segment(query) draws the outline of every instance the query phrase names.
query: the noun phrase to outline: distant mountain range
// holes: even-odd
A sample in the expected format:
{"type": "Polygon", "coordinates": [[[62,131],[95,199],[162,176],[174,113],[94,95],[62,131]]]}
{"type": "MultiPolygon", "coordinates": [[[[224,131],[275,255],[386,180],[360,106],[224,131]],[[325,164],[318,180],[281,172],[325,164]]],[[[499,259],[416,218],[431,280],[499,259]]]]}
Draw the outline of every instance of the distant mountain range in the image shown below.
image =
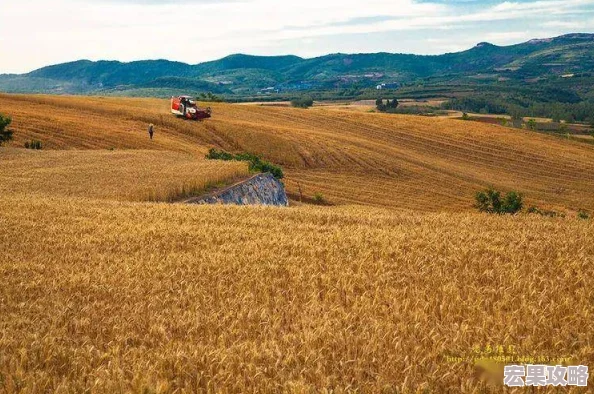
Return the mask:
{"type": "Polygon", "coordinates": [[[383,53],[365,54],[335,54],[309,59],[292,56],[254,56],[239,54],[229,56],[219,60],[194,65],[164,60],[137,61],[128,63],[113,61],[93,61],[83,60],[45,67],[23,75],[0,75],[0,91],[26,93],[131,95],[165,96],[170,94],[210,92],[232,97],[256,97],[270,95],[289,95],[304,91],[324,91],[342,89],[374,89],[382,83],[389,87],[456,85],[506,84],[522,82],[528,84],[537,81],[555,81],[572,90],[583,90],[591,87],[568,85],[566,78],[589,77],[594,70],[594,34],[577,33],[546,39],[537,39],[511,46],[498,46],[488,43],[481,43],[466,51],[433,56],[383,53]]]}

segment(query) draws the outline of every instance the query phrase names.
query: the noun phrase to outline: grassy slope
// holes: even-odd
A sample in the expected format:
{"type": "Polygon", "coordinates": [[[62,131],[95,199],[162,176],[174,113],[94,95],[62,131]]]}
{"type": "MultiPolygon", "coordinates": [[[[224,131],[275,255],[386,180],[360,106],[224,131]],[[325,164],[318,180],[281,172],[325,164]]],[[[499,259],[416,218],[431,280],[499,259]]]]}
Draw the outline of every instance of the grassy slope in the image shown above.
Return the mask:
{"type": "Polygon", "coordinates": [[[296,197],[300,187],[306,198],[320,191],[334,204],[354,203],[420,210],[471,210],[473,192],[490,184],[505,190],[515,189],[525,194],[529,202],[561,209],[594,209],[594,195],[590,192],[594,177],[594,147],[584,144],[502,127],[454,120],[348,112],[318,108],[307,110],[214,104],[214,119],[201,123],[181,121],[169,115],[166,101],[154,99],[75,98],[35,96],[31,98],[0,95],[0,108],[13,116],[17,147],[30,138],[41,139],[48,148],[63,149],[73,148],[96,149],[108,148],[174,150],[202,156],[211,145],[229,150],[256,152],[286,168],[288,192],[296,197]],[[146,126],[151,122],[157,125],[156,140],[152,142],[147,139],[146,126]]]}

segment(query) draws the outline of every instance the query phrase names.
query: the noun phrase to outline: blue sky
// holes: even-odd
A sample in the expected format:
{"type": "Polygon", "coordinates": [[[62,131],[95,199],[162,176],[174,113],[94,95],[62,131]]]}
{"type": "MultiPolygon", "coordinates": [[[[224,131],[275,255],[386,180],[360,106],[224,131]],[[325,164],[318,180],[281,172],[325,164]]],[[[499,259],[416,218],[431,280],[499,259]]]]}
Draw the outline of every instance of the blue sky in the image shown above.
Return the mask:
{"type": "Polygon", "coordinates": [[[464,50],[482,41],[505,45],[574,32],[594,32],[594,0],[541,0],[537,1],[457,0],[303,0],[297,1],[257,0],[53,0],[24,0],[16,2],[0,1],[0,45],[2,52],[0,59],[0,73],[23,73],[46,65],[81,59],[103,59],[127,61],[162,58],[193,63],[216,59],[234,53],[244,53],[266,55],[292,54],[309,57],[338,52],[353,53],[386,51],[402,53],[435,54],[464,50]]]}

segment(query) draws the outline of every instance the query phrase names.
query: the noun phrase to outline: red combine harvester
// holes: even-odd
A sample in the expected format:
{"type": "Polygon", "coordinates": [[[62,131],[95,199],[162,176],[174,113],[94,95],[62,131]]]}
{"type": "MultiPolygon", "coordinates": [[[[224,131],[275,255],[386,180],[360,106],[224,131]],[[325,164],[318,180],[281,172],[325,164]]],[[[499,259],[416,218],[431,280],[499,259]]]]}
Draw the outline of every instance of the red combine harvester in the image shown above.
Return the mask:
{"type": "Polygon", "coordinates": [[[196,120],[200,120],[210,118],[212,112],[210,107],[206,108],[199,108],[196,102],[189,96],[181,96],[177,97],[171,97],[171,113],[176,115],[185,119],[196,120]]]}

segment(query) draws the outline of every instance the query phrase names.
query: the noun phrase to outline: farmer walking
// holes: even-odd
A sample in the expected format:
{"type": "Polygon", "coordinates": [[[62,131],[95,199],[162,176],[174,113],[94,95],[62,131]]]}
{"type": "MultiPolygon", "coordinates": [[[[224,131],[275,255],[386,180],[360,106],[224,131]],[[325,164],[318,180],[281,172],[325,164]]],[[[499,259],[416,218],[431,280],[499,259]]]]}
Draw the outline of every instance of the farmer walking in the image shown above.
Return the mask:
{"type": "Polygon", "coordinates": [[[148,132],[151,140],[153,139],[154,129],[154,125],[152,124],[150,124],[148,128],[148,132]]]}

